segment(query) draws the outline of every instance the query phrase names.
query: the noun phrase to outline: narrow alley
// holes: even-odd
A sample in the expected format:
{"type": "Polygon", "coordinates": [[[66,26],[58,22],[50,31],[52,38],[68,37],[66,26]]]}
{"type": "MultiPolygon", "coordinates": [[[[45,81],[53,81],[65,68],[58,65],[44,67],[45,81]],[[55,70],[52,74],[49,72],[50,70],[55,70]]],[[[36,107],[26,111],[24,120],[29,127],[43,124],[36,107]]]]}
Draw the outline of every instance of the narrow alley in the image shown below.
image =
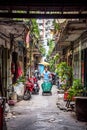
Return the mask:
{"type": "MultiPolygon", "coordinates": [[[[87,128],[87,123],[85,122],[79,122],[76,118],[74,112],[69,112],[63,111],[58,108],[57,109],[56,103],[58,100],[61,101],[63,100],[63,94],[57,94],[57,89],[55,85],[53,85],[52,91],[52,95],[50,96],[42,96],[42,90],[40,87],[40,91],[38,95],[32,95],[32,98],[30,100],[26,101],[23,100],[17,103],[15,106],[11,107],[11,111],[12,115],[8,115],[8,118],[4,119],[6,120],[6,128],[3,128],[6,130],[7,127],[7,130],[86,130],[87,128]]],[[[42,82],[40,80],[39,82],[40,86],[42,82]]]]}
{"type": "Polygon", "coordinates": [[[30,0],[1,0],[0,5],[0,130],[87,130],[87,2],[84,0],[77,1],[71,0],[50,0],[46,1],[36,0],[38,1],[30,0]],[[44,95],[43,92],[50,92],[52,87],[52,95],[44,95]],[[57,89],[61,89],[62,93],[57,89]],[[43,84],[42,83],[42,79],[44,80],[43,84]],[[34,92],[39,94],[33,94],[34,92]]]}

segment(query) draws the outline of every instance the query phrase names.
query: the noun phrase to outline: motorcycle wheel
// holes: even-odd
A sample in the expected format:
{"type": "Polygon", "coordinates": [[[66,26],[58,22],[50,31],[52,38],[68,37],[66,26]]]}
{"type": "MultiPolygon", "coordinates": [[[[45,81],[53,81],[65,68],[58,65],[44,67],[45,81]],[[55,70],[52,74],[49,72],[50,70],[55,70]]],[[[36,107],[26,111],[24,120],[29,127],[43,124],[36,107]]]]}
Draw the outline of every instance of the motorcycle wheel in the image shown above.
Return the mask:
{"type": "Polygon", "coordinates": [[[37,89],[33,89],[33,94],[37,94],[37,89]]]}
{"type": "Polygon", "coordinates": [[[40,89],[40,88],[38,88],[37,91],[38,94],[40,89]]]}
{"type": "Polygon", "coordinates": [[[29,90],[25,90],[27,91],[24,93],[23,99],[25,100],[29,100],[31,97],[31,92],[29,90]]]}

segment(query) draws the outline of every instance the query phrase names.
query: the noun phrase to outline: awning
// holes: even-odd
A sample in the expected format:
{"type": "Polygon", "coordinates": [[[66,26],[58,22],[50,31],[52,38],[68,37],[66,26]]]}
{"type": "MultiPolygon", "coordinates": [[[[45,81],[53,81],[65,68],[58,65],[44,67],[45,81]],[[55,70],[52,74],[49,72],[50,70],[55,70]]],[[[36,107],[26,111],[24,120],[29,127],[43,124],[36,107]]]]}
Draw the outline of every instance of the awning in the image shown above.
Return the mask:
{"type": "Polygon", "coordinates": [[[42,61],[44,62],[38,63],[41,64],[45,66],[49,66],[49,64],[50,63],[46,62],[42,61]]]}

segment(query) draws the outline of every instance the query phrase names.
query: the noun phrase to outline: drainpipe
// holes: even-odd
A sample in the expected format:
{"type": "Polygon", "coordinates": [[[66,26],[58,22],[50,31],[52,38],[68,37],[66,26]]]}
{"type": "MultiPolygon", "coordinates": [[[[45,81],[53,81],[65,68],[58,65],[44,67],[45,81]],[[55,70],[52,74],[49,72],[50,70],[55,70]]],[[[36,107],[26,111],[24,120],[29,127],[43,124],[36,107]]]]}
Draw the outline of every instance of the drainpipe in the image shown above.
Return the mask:
{"type": "Polygon", "coordinates": [[[81,80],[81,40],[79,43],[79,77],[81,80]]]}

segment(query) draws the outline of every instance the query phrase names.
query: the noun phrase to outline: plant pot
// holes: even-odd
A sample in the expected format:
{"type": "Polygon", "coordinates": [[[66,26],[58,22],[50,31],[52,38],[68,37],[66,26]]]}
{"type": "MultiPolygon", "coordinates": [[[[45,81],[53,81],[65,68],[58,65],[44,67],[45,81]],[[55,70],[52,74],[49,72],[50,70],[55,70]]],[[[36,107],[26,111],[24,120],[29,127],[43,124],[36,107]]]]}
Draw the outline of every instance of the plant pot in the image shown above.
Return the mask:
{"type": "Polygon", "coordinates": [[[68,99],[68,91],[65,91],[64,94],[64,101],[67,101],[68,99]]]}
{"type": "Polygon", "coordinates": [[[81,97],[83,96],[79,97],[75,97],[75,103],[76,115],[77,119],[81,121],[87,121],[87,97],[81,97]]]}
{"type": "MultiPolygon", "coordinates": [[[[65,101],[69,100],[68,96],[69,98],[69,94],[67,90],[65,93],[64,91],[64,101],[65,101]]],[[[74,101],[75,101],[75,97],[73,96],[71,100],[74,101]]]]}

